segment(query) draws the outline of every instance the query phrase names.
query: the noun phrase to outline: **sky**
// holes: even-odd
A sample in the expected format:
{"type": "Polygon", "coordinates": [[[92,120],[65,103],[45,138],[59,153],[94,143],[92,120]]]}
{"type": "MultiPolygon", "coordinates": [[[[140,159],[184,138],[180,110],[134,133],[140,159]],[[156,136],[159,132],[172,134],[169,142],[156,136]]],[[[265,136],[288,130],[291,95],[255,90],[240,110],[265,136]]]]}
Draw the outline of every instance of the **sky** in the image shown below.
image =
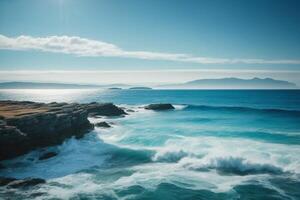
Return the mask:
{"type": "Polygon", "coordinates": [[[243,78],[262,77],[269,77],[287,80],[300,84],[300,0],[254,0],[250,1],[222,0],[104,0],[0,0],[0,81],[25,81],[99,83],[121,83],[180,82],[202,78],[238,77],[243,78]]]}

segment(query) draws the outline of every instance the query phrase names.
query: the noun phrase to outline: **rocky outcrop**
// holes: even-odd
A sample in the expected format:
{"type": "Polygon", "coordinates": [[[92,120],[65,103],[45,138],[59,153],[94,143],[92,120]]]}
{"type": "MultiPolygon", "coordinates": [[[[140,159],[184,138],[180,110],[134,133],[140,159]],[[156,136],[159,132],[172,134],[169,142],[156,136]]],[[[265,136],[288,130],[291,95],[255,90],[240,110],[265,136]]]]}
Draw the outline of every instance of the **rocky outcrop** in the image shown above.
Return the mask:
{"type": "Polygon", "coordinates": [[[0,177],[0,186],[5,186],[11,188],[24,188],[33,186],[46,183],[47,182],[43,179],[37,178],[31,178],[19,179],[3,177],[0,177]]]}
{"type": "Polygon", "coordinates": [[[23,102],[13,101],[0,101],[0,115],[2,116],[0,119],[0,160],[9,159],[21,155],[37,148],[42,147],[60,144],[67,138],[74,136],[79,139],[81,137],[90,130],[94,126],[89,122],[88,118],[89,114],[105,116],[118,116],[127,114],[122,109],[110,103],[104,104],[99,103],[81,104],[73,103],[69,104],[65,103],[57,103],[55,102],[47,104],[24,101],[23,102]]]}
{"type": "Polygon", "coordinates": [[[0,186],[5,186],[14,181],[18,179],[5,177],[0,177],[0,186]]]}
{"type": "Polygon", "coordinates": [[[103,121],[104,122],[99,122],[94,125],[97,127],[106,128],[110,128],[111,127],[107,122],[103,121]]]}
{"type": "Polygon", "coordinates": [[[171,104],[164,104],[160,103],[162,104],[151,104],[145,107],[145,109],[159,111],[166,110],[170,110],[175,109],[173,105],[171,104]]]}
{"type": "Polygon", "coordinates": [[[0,160],[8,159],[22,154],[30,150],[30,140],[27,136],[27,135],[20,131],[20,130],[13,126],[9,126],[5,123],[4,125],[2,120],[2,124],[0,128],[0,160]]]}
{"type": "Polygon", "coordinates": [[[91,116],[117,116],[126,115],[127,113],[122,109],[118,107],[111,103],[98,103],[95,102],[91,103],[82,105],[89,114],[91,116]]]}

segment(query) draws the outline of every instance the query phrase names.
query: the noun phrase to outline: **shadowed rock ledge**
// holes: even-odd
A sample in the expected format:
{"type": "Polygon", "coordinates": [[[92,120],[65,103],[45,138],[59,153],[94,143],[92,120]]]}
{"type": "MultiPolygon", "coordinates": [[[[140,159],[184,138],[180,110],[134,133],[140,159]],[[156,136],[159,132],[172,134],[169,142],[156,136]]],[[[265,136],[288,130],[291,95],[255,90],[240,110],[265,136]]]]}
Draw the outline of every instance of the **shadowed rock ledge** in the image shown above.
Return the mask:
{"type": "Polygon", "coordinates": [[[28,152],[37,148],[60,144],[67,138],[74,136],[77,138],[83,137],[82,136],[94,127],[88,120],[88,115],[113,116],[121,116],[127,114],[120,108],[111,103],[107,103],[103,104],[94,102],[86,104],[70,103],[56,103],[56,102],[45,104],[26,101],[0,101],[0,160],[10,159],[28,152]]]}
{"type": "Polygon", "coordinates": [[[175,109],[173,105],[168,103],[159,103],[157,104],[150,104],[147,106],[145,106],[145,109],[150,110],[158,111],[169,110],[175,109]]]}

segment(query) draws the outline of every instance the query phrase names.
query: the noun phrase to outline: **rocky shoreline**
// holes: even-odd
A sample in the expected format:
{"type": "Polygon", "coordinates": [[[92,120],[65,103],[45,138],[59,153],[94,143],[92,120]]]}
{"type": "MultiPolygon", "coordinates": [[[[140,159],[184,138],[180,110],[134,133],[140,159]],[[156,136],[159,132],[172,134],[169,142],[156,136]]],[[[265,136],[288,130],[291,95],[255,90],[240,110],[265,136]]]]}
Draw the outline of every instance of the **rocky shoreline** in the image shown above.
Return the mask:
{"type": "MultiPolygon", "coordinates": [[[[85,104],[73,103],[39,103],[27,101],[0,101],[0,161],[12,159],[36,149],[60,144],[66,139],[74,136],[78,139],[82,137],[96,126],[102,128],[110,128],[110,124],[104,121],[95,124],[91,124],[87,117],[120,117],[128,114],[125,111],[126,108],[121,108],[111,103],[98,103],[94,102],[85,104]]],[[[15,188],[25,188],[43,184],[46,180],[38,178],[33,178],[29,177],[24,179],[19,179],[8,177],[0,177],[0,187],[15,188]]],[[[170,104],[150,104],[143,109],[159,111],[171,110],[175,108],[170,104]]],[[[57,152],[45,152],[38,160],[48,159],[57,155],[57,152]]],[[[135,111],[128,109],[127,112],[133,112],[135,111]]],[[[0,169],[3,167],[0,162],[0,169]]]]}
{"type": "Polygon", "coordinates": [[[34,149],[61,144],[64,140],[73,136],[77,138],[81,137],[95,126],[88,121],[88,116],[122,116],[127,114],[124,110],[111,103],[97,103],[95,102],[86,104],[70,103],[57,103],[55,102],[46,104],[26,101],[0,101],[0,160],[10,159],[24,154],[34,149]]]}
{"type": "MultiPolygon", "coordinates": [[[[121,108],[111,103],[99,103],[95,102],[83,104],[75,103],[58,103],[54,102],[50,103],[41,103],[26,101],[0,101],[0,161],[14,158],[39,148],[61,144],[66,139],[72,137],[80,138],[94,128],[94,126],[106,128],[111,126],[105,122],[101,122],[94,125],[89,122],[88,117],[99,117],[103,116],[110,117],[127,115],[125,108],[121,108]]],[[[144,109],[157,111],[171,110],[175,108],[170,104],[151,104],[144,107],[144,109]]]]}

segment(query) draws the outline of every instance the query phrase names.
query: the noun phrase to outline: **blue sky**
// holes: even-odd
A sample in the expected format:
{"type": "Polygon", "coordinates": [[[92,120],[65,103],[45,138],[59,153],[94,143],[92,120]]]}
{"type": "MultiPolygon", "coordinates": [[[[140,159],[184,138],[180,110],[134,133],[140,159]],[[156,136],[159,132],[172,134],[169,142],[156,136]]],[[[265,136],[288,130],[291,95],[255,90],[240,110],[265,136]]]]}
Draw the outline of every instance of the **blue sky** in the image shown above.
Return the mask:
{"type": "Polygon", "coordinates": [[[144,0],[113,0],[109,1],[99,0],[26,0],[1,0],[0,5],[0,70],[5,71],[17,70],[28,71],[43,71],[110,70],[124,71],[131,70],[147,71],[152,70],[184,70],[188,69],[203,70],[210,70],[214,69],[239,71],[250,70],[289,71],[300,72],[300,1],[294,0],[262,0],[242,1],[230,0],[226,1],[220,0],[195,1],[155,0],[148,1],[144,0]]]}

